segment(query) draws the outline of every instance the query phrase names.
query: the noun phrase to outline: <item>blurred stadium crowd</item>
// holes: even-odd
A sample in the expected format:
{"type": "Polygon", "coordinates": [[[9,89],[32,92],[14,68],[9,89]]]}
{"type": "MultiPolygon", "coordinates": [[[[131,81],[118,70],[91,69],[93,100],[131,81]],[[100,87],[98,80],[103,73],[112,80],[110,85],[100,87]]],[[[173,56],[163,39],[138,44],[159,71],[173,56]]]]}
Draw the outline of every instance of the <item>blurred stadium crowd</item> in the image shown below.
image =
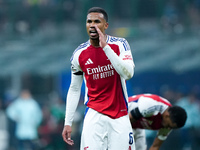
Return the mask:
{"type": "MultiPolygon", "coordinates": [[[[86,11],[93,6],[99,6],[104,8],[108,11],[109,17],[109,23],[108,34],[124,37],[128,40],[132,50],[134,60],[136,65],[134,77],[127,82],[129,96],[142,93],[151,93],[158,94],[168,99],[172,104],[176,104],[185,108],[188,114],[188,119],[185,127],[172,133],[162,147],[162,150],[198,150],[200,146],[199,142],[200,136],[200,72],[200,0],[108,0],[4,0],[0,0],[0,123],[0,150],[17,150],[17,137],[15,136],[16,122],[9,118],[7,112],[8,107],[19,97],[22,89],[28,89],[39,105],[42,113],[42,119],[37,129],[39,139],[34,141],[37,150],[77,150],[79,145],[81,125],[84,113],[83,95],[82,95],[75,119],[74,125],[73,138],[75,141],[75,147],[69,147],[62,141],[61,134],[64,120],[65,106],[65,97],[69,86],[70,70],[70,58],[74,50],[80,43],[84,42],[88,39],[85,28],[86,11]],[[172,147],[176,144],[176,148],[172,147]]],[[[147,132],[147,136],[148,142],[152,142],[155,132],[147,132]]]]}

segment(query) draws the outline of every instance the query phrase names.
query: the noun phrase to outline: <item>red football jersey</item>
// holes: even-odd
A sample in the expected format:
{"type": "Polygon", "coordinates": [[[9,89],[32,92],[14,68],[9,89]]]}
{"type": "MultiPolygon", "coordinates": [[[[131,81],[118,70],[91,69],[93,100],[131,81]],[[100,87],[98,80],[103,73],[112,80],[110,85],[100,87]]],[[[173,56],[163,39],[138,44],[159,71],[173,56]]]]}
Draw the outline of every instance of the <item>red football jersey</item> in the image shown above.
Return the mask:
{"type": "MultiPolygon", "coordinates": [[[[95,47],[91,45],[89,41],[88,41],[77,48],[72,57],[71,62],[74,69],[78,71],[82,71],[84,75],[84,79],[86,87],[85,101],[85,105],[91,108],[112,118],[118,118],[128,114],[128,99],[126,86],[125,81],[116,71],[112,65],[110,61],[101,47],[95,47]]],[[[121,38],[111,37],[113,36],[107,36],[107,43],[118,56],[125,60],[131,60],[133,63],[130,47],[128,43],[125,39],[121,38]]]]}

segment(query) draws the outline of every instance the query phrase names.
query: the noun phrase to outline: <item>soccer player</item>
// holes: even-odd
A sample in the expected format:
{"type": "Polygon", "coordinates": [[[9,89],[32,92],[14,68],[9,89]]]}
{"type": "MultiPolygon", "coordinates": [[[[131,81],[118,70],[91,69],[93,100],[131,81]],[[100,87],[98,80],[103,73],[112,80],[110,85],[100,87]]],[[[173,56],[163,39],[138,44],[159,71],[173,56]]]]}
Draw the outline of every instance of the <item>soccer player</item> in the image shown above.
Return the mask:
{"type": "Polygon", "coordinates": [[[133,133],[128,114],[128,96],[125,81],[133,77],[134,71],[134,64],[130,47],[126,39],[115,37],[105,34],[105,31],[108,27],[108,15],[104,9],[97,7],[93,7],[87,11],[86,28],[89,36],[89,40],[81,45],[75,50],[71,59],[71,81],[66,100],[66,108],[65,125],[62,133],[63,139],[67,144],[71,145],[75,144],[71,137],[72,128],[71,128],[80,95],[82,80],[84,79],[86,87],[85,104],[87,107],[84,119],[82,133],[80,150],[134,150],[135,146],[133,137],[133,133]]]}
{"type": "Polygon", "coordinates": [[[157,135],[154,141],[149,150],[159,150],[159,149],[164,141],[172,130],[173,129],[175,129],[183,127],[186,121],[187,117],[186,111],[182,108],[178,106],[172,106],[170,102],[166,99],[157,95],[151,94],[139,94],[141,95],[136,95],[129,97],[129,115],[131,122],[133,130],[136,147],[136,150],[146,150],[147,148],[145,135],[145,131],[144,129],[154,130],[158,130],[157,135]]]}

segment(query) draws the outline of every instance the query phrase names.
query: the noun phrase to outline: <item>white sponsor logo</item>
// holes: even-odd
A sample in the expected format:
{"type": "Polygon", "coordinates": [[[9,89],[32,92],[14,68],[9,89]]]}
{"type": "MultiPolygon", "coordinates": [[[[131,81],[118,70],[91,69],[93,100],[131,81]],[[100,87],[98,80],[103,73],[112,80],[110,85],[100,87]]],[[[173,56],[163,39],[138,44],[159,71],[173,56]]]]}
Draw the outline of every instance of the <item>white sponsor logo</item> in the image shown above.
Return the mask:
{"type": "Polygon", "coordinates": [[[89,75],[93,75],[93,79],[96,80],[100,78],[104,78],[109,77],[114,75],[114,69],[112,65],[111,64],[107,64],[109,65],[100,66],[93,68],[87,68],[87,74],[89,75]]]}
{"type": "Polygon", "coordinates": [[[107,64],[109,65],[94,67],[96,68],[87,68],[87,71],[88,75],[99,73],[109,71],[114,69],[112,65],[111,64],[107,64]]]}

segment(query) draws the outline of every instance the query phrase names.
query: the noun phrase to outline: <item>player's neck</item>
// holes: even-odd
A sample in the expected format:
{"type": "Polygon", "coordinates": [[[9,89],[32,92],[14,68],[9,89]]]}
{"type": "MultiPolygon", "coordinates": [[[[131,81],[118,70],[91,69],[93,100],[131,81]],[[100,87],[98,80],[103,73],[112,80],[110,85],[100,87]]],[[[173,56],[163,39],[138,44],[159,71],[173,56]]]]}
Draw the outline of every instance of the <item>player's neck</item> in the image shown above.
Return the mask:
{"type": "Polygon", "coordinates": [[[91,45],[95,47],[99,47],[100,46],[99,43],[99,39],[90,39],[90,41],[91,45]]]}
{"type": "MultiPolygon", "coordinates": [[[[95,47],[100,47],[99,42],[99,38],[95,39],[91,39],[90,37],[90,44],[95,47]]],[[[104,38],[107,39],[107,35],[104,35],[104,38]]]]}

